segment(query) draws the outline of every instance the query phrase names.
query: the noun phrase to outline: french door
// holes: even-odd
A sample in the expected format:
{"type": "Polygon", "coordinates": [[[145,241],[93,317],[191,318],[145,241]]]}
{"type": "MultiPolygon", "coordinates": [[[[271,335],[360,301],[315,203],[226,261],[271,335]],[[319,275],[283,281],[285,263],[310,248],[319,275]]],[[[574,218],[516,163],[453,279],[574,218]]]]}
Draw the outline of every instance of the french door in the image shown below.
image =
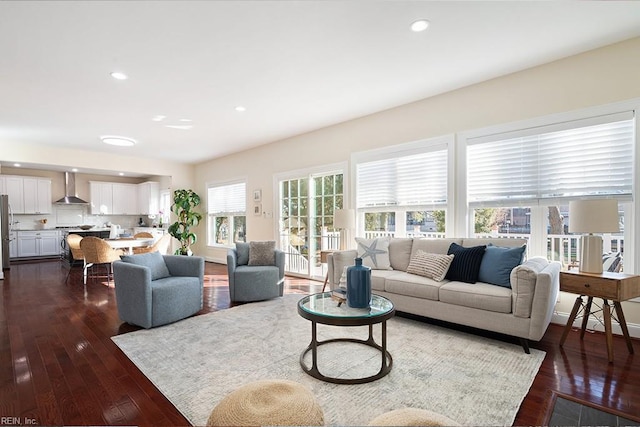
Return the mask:
{"type": "Polygon", "coordinates": [[[311,173],[279,180],[279,226],[280,246],[286,255],[285,269],[287,273],[313,278],[322,279],[325,274],[325,265],[321,264],[320,254],[322,250],[339,248],[339,234],[333,227],[333,221],[334,209],[343,209],[344,197],[344,185],[343,172],[334,170],[321,173],[311,173]]]}

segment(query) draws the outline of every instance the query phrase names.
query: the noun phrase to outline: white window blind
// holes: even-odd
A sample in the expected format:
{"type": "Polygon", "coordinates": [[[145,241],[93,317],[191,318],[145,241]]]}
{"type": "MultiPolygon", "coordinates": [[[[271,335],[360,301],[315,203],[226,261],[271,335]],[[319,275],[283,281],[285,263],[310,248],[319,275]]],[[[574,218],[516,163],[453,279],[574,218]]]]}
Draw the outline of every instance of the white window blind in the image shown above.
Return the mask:
{"type": "Polygon", "coordinates": [[[447,201],[447,147],[433,151],[360,163],[356,167],[357,179],[357,208],[365,208],[391,206],[408,207],[425,207],[446,205],[447,201]]]}
{"type": "Polygon", "coordinates": [[[569,199],[581,197],[614,196],[620,200],[631,199],[633,176],[634,130],[633,111],[509,133],[470,139],[467,147],[468,185],[468,198],[470,206],[497,205],[506,205],[525,201],[529,204],[545,199],[569,199]]]}
{"type": "Polygon", "coordinates": [[[208,196],[207,205],[209,214],[218,215],[230,215],[245,214],[246,210],[246,183],[240,183],[212,186],[208,187],[208,196]]]}

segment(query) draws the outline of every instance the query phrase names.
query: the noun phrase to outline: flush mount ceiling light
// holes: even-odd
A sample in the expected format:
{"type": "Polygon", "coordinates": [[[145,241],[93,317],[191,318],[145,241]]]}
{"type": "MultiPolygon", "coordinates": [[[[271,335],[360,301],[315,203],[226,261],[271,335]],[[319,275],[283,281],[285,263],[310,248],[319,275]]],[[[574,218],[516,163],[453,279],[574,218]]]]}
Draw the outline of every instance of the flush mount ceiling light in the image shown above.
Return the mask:
{"type": "Polygon", "coordinates": [[[235,111],[240,112],[245,112],[246,110],[247,109],[243,106],[236,106],[235,109],[235,111]]]}
{"type": "Polygon", "coordinates": [[[189,130],[194,127],[191,125],[165,125],[165,127],[174,129],[185,130],[189,130]]]}
{"type": "Polygon", "coordinates": [[[110,73],[111,77],[118,80],[124,80],[128,79],[128,76],[124,73],[115,71],[110,73]]]}
{"type": "Polygon", "coordinates": [[[411,24],[411,30],[415,32],[421,32],[426,30],[429,26],[430,22],[427,20],[422,19],[416,21],[411,24]]]}
{"type": "Polygon", "coordinates": [[[102,136],[100,137],[103,143],[111,145],[120,146],[132,146],[136,144],[138,142],[133,139],[125,137],[117,136],[102,136]]]}

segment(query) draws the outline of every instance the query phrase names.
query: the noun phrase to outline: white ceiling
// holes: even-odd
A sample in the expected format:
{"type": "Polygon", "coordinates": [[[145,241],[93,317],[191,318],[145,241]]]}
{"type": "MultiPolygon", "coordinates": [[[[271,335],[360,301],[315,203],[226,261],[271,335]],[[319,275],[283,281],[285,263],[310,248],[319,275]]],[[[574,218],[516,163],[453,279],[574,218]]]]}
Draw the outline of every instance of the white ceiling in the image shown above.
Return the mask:
{"type": "Polygon", "coordinates": [[[393,1],[0,1],[0,143],[31,143],[195,163],[352,119],[640,35],[640,2],[636,1],[440,1],[393,1]],[[99,135],[124,135],[140,141],[132,148],[106,146],[99,141],[99,135]],[[432,23],[425,33],[412,33],[408,25],[423,17],[432,23]],[[128,81],[116,81],[108,74],[116,70],[129,74],[128,81]],[[193,125],[191,130],[168,129],[165,125],[193,125]],[[168,117],[162,122],[151,121],[156,114],[168,117]],[[247,107],[243,114],[233,110],[238,104],[247,107]]]}

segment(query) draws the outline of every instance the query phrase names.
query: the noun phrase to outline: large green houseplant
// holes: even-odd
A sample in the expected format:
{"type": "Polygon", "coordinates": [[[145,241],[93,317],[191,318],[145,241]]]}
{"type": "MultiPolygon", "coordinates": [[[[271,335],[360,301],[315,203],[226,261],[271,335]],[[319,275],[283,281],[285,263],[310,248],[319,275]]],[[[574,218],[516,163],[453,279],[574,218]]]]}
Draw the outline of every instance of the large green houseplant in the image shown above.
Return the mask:
{"type": "Polygon", "coordinates": [[[176,255],[193,255],[190,246],[198,241],[195,233],[191,231],[191,228],[197,226],[202,217],[202,215],[194,210],[201,202],[200,197],[193,190],[179,189],[174,191],[173,196],[173,203],[171,207],[172,212],[177,216],[177,221],[170,225],[168,229],[169,234],[174,237],[179,241],[181,246],[175,252],[176,255]]]}

